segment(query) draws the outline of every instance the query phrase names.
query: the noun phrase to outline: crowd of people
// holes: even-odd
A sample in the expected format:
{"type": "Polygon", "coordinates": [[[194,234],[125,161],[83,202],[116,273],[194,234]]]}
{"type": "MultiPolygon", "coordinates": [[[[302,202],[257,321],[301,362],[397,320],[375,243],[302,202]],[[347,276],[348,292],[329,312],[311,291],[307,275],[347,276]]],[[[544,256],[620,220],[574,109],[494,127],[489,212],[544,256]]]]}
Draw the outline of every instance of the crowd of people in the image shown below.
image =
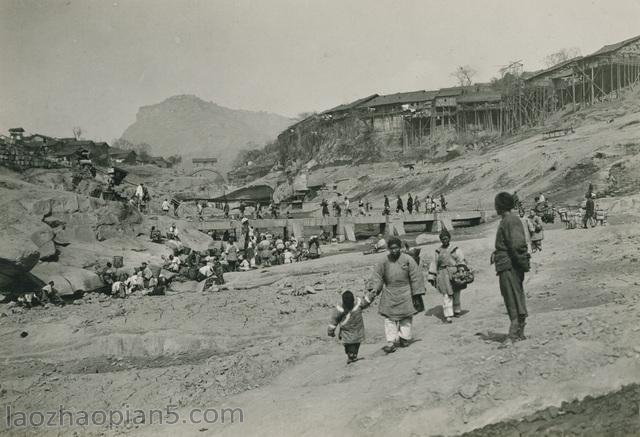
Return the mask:
{"type": "MultiPolygon", "coordinates": [[[[447,211],[447,201],[442,193],[439,197],[427,195],[422,201],[418,195],[413,196],[409,192],[406,202],[406,210],[405,207],[405,202],[400,195],[397,195],[396,204],[396,213],[418,214],[423,212],[428,214],[436,212],[440,212],[447,211]]],[[[332,215],[329,208],[330,204],[334,217],[349,216],[353,216],[353,210],[349,197],[345,196],[342,200],[335,200],[330,203],[323,198],[320,203],[323,218],[328,217],[332,215]]],[[[358,202],[357,215],[363,216],[373,214],[373,209],[371,202],[361,198],[358,202]]],[[[382,211],[383,216],[391,214],[391,207],[388,195],[384,195],[384,201],[382,211]]]]}
{"type": "Polygon", "coordinates": [[[129,274],[125,271],[114,267],[111,262],[107,262],[106,266],[99,272],[99,276],[107,286],[106,293],[118,298],[125,298],[133,293],[138,292],[142,295],[164,295],[169,284],[170,280],[161,272],[160,268],[156,268],[152,269],[147,262],[142,262],[140,266],[134,268],[133,273],[129,274]]]}
{"type": "Polygon", "coordinates": [[[243,248],[239,247],[233,235],[225,232],[220,240],[216,232],[209,232],[212,239],[220,242],[220,248],[219,255],[226,271],[247,271],[252,269],[292,263],[320,257],[321,253],[321,238],[317,236],[312,236],[307,239],[298,239],[294,236],[285,238],[281,235],[276,235],[269,233],[260,233],[249,227],[248,235],[245,235],[243,248]]]}
{"type": "MultiPolygon", "coordinates": [[[[418,196],[413,197],[409,192],[406,202],[406,213],[411,214],[417,214],[421,212],[421,208],[424,203],[424,212],[428,214],[436,212],[440,212],[447,211],[447,201],[442,193],[439,197],[427,195],[422,202],[418,196]]],[[[396,213],[405,213],[405,204],[401,196],[397,194],[396,205],[396,213]]],[[[383,215],[387,215],[391,213],[390,205],[388,196],[384,195],[383,215]]]]}

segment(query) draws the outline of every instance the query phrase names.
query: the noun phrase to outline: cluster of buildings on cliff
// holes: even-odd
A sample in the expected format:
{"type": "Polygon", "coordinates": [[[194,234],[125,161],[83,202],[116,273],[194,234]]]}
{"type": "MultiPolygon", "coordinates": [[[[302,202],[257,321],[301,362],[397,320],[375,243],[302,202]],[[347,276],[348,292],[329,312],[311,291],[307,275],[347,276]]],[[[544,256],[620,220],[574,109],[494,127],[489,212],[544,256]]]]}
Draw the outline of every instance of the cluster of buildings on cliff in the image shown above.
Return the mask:
{"type": "MultiPolygon", "coordinates": [[[[496,136],[511,133],[521,128],[542,124],[550,114],[570,104],[574,108],[618,97],[622,89],[640,82],[640,35],[621,42],[605,46],[590,55],[577,57],[535,73],[522,73],[520,64],[507,71],[501,79],[491,84],[479,84],[428,91],[421,90],[387,95],[374,94],[311,116],[291,126],[279,135],[278,142],[282,156],[296,155],[296,151],[307,150],[312,157],[328,130],[344,129],[339,134],[348,135],[348,129],[340,126],[353,125],[354,119],[373,134],[386,136],[385,144],[405,152],[412,148],[419,147],[440,129],[452,129],[459,133],[472,133],[485,132],[496,136]]],[[[353,135],[362,135],[360,130],[353,135]]]]}
{"type": "Polygon", "coordinates": [[[84,154],[88,154],[95,163],[109,165],[123,164],[128,165],[140,165],[149,164],[161,167],[170,167],[172,163],[161,157],[157,157],[141,155],[132,150],[126,150],[110,146],[105,142],[97,142],[72,138],[56,138],[40,134],[27,135],[22,127],[9,129],[9,135],[0,135],[0,165],[18,170],[37,167],[48,168],[71,166],[75,162],[84,154]]]}

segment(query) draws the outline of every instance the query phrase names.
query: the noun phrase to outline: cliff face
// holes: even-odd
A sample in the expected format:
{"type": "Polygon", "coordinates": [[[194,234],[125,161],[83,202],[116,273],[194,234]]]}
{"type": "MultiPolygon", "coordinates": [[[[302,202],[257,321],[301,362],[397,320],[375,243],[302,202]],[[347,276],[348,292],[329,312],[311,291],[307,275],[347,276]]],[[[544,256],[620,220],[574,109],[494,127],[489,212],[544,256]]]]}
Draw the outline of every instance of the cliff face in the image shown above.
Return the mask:
{"type": "Polygon", "coordinates": [[[277,145],[280,162],[284,165],[297,161],[307,162],[312,159],[321,164],[359,163],[380,161],[399,160],[446,159],[452,150],[463,144],[474,149],[478,143],[492,142],[495,138],[483,134],[458,134],[454,128],[440,128],[431,135],[409,141],[407,132],[403,128],[404,121],[402,116],[374,119],[356,114],[352,114],[335,119],[327,119],[320,115],[310,117],[288,128],[278,136],[277,145]]]}
{"type": "Polygon", "coordinates": [[[384,139],[374,133],[372,126],[365,121],[357,117],[347,117],[337,121],[330,121],[324,120],[319,116],[313,116],[287,129],[279,135],[277,144],[280,162],[284,164],[294,161],[308,161],[312,159],[322,164],[349,161],[370,161],[381,159],[387,152],[384,139]]]}
{"type": "Polygon", "coordinates": [[[228,167],[239,151],[252,142],[256,148],[276,138],[277,134],[293,122],[292,120],[276,114],[229,109],[191,95],[180,95],[169,98],[158,104],[140,107],[135,122],[123,132],[122,138],[134,144],[146,143],[152,146],[152,154],[165,156],[178,154],[189,157],[198,156],[217,157],[222,167],[228,167]]]}

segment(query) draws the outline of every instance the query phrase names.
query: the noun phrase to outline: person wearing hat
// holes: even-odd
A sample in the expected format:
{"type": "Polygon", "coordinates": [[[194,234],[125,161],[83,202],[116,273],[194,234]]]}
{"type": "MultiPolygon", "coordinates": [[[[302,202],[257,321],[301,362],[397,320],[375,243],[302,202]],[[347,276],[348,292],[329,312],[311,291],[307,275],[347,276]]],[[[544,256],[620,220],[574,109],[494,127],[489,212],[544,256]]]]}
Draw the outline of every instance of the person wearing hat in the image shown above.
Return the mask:
{"type": "Polygon", "coordinates": [[[372,279],[364,298],[363,308],[368,307],[373,301],[376,296],[380,295],[379,312],[384,318],[384,325],[387,344],[382,348],[387,354],[396,351],[396,346],[405,347],[411,343],[412,335],[411,330],[413,317],[417,312],[413,303],[413,295],[423,295],[425,291],[423,275],[413,258],[409,255],[402,252],[402,241],[396,237],[391,237],[388,242],[388,254],[375,267],[372,279]]]}
{"type": "Polygon", "coordinates": [[[460,297],[462,289],[451,282],[451,275],[455,273],[459,265],[466,265],[463,253],[458,247],[450,245],[451,236],[448,230],[442,229],[439,236],[441,242],[441,246],[435,250],[435,255],[429,267],[428,276],[428,282],[438,290],[443,295],[443,305],[444,321],[447,323],[452,323],[452,317],[460,317],[462,313],[460,297]]]}
{"type": "Polygon", "coordinates": [[[347,356],[347,364],[357,361],[358,352],[361,344],[365,338],[365,334],[364,323],[362,315],[362,300],[355,297],[351,291],[347,290],[341,294],[341,304],[338,304],[332,312],[327,332],[330,337],[334,337],[336,329],[340,330],[338,336],[343,343],[345,352],[347,356]]]}
{"type": "Polygon", "coordinates": [[[525,275],[530,269],[530,256],[527,249],[524,226],[518,216],[512,212],[514,206],[513,197],[508,193],[502,192],[495,196],[494,204],[497,214],[501,216],[501,220],[497,230],[495,242],[495,249],[491,257],[491,263],[495,265],[496,272],[499,279],[499,286],[510,320],[509,332],[504,344],[505,347],[515,341],[525,339],[524,330],[528,314],[526,304],[526,300],[523,285],[525,275]]]}

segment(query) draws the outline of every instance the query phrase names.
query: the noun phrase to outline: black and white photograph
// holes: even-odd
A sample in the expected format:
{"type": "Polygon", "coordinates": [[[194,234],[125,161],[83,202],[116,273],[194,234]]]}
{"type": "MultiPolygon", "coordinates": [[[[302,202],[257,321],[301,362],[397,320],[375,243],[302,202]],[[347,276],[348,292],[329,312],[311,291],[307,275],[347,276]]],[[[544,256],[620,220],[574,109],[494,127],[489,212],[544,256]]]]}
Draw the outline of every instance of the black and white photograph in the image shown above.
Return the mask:
{"type": "Polygon", "coordinates": [[[97,437],[180,436],[369,437],[613,437],[640,436],[640,0],[0,0],[0,435],[97,437]]]}

